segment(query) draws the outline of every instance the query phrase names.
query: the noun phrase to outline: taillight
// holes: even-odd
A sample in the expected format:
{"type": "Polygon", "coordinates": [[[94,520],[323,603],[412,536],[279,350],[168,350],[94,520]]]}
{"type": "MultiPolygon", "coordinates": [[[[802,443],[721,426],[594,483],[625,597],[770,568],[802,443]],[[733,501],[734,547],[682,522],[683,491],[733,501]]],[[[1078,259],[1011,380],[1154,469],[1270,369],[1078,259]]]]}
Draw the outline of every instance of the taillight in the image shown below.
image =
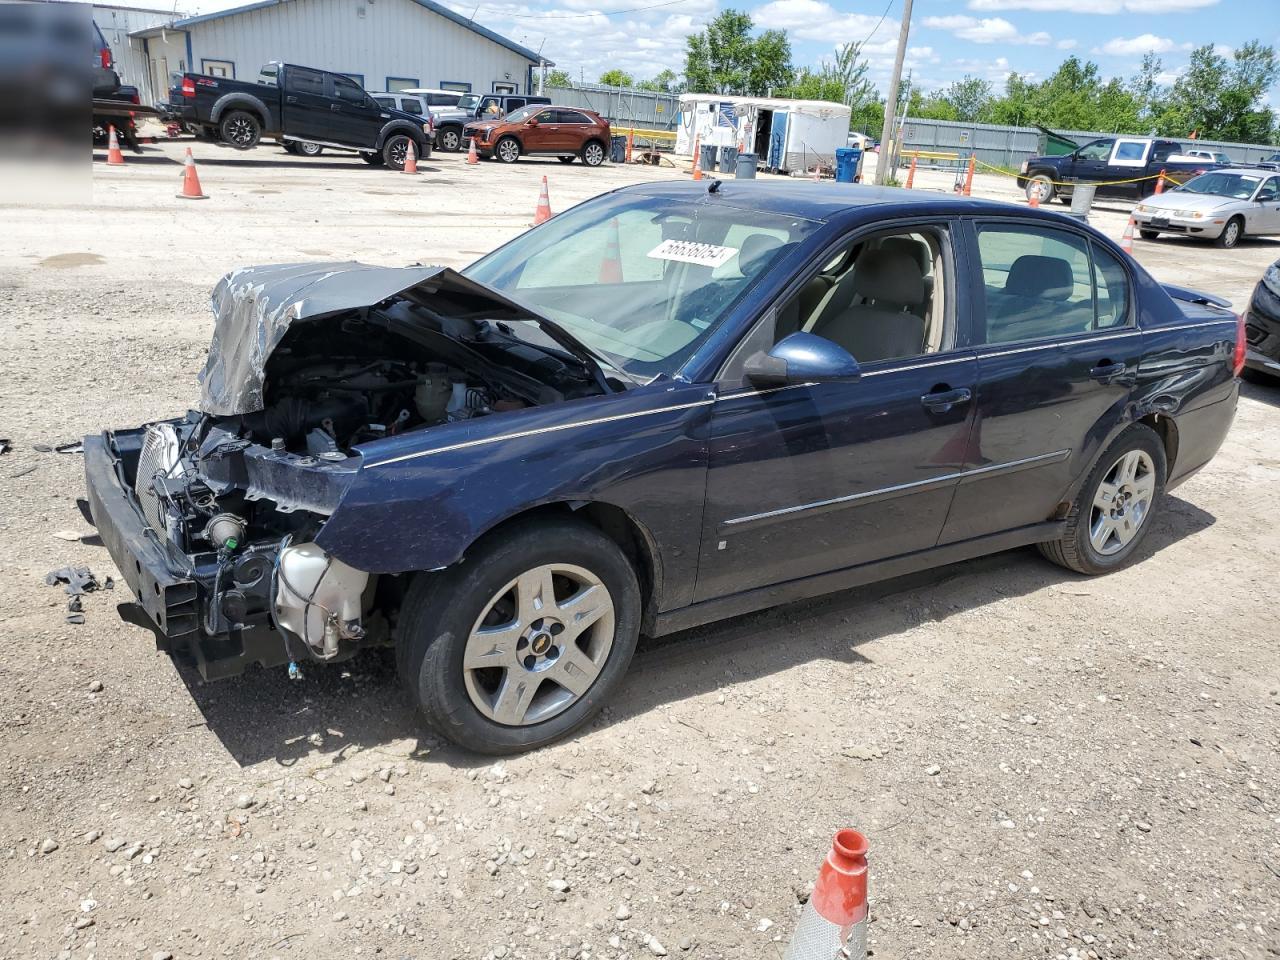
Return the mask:
{"type": "Polygon", "coordinates": [[[109,69],[113,67],[112,55],[110,49],[104,46],[100,51],[100,60],[102,68],[109,69]]]}
{"type": "Polygon", "coordinates": [[[1247,353],[1246,325],[1243,313],[1236,315],[1236,335],[1233,359],[1233,375],[1239,377],[1244,369],[1247,353]]]}
{"type": "Polygon", "coordinates": [[[193,79],[189,77],[184,77],[182,81],[181,90],[181,96],[193,99],[196,95],[195,84],[193,79]]]}

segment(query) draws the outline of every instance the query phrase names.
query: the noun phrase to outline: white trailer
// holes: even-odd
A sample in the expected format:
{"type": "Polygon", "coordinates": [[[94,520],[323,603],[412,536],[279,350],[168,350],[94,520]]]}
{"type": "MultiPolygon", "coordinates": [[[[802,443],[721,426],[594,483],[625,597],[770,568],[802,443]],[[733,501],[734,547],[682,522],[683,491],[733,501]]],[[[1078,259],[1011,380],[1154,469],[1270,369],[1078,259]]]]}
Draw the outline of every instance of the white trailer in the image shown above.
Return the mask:
{"type": "Polygon", "coordinates": [[[713,94],[683,94],[676,143],[676,154],[692,154],[695,138],[706,144],[735,147],[756,154],[766,169],[784,172],[803,172],[818,164],[834,166],[836,149],[847,145],[851,107],[832,102],[732,96],[713,94]]]}

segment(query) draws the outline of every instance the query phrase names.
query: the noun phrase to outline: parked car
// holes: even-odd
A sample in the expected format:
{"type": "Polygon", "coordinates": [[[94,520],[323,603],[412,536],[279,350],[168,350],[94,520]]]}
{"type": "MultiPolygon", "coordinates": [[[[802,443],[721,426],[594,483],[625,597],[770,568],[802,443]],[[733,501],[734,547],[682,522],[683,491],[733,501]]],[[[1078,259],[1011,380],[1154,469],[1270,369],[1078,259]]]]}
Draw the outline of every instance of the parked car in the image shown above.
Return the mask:
{"type": "Polygon", "coordinates": [[[1257,166],[1268,169],[1280,170],[1280,153],[1276,153],[1264,158],[1257,166]]]}
{"type": "Polygon", "coordinates": [[[1276,260],[1266,271],[1254,289],[1244,318],[1247,343],[1246,367],[1251,371],[1274,378],[1280,377],[1280,260],[1276,260]]]}
{"type": "Polygon", "coordinates": [[[1056,198],[1069,205],[1072,193],[1071,187],[1062,184],[1095,184],[1098,196],[1114,196],[1140,199],[1155,192],[1155,174],[1163,170],[1173,179],[1180,182],[1214,165],[1213,161],[1184,157],[1182,144],[1174,141],[1134,137],[1108,137],[1089,142],[1068,155],[1034,157],[1022,163],[1017,182],[1029,199],[1034,192],[1042,203],[1056,198]]]}
{"type": "Polygon", "coordinates": [[[437,140],[442,151],[462,150],[465,146],[463,131],[466,125],[476,119],[496,121],[527,105],[551,105],[549,97],[532,95],[478,94],[462,94],[455,109],[443,108],[437,112],[437,140]]]}
{"type": "Polygon", "coordinates": [[[563,163],[571,163],[580,156],[586,166],[597,167],[607,158],[610,142],[610,124],[598,114],[583,109],[532,105],[517,110],[497,121],[474,121],[464,128],[464,138],[474,139],[478,155],[485,158],[494,157],[505,163],[513,163],[526,155],[558,156],[563,163]]]}
{"type": "Polygon", "coordinates": [[[647,182],[602,195],[563,212],[464,269],[297,263],[250,268],[227,275],[214,290],[215,332],[202,375],[200,408],[181,417],[84,439],[88,503],[100,536],[167,650],[190,655],[209,680],[261,665],[343,660],[370,646],[393,645],[403,679],[432,727],[470,749],[497,754],[535,747],[576,730],[617,693],[641,633],[654,635],[1029,543],[1070,571],[1102,575],[1137,560],[1170,491],[1212,459],[1233,420],[1245,350],[1243,321],[1209,295],[1161,285],[1103,234],[1064,216],[993,202],[864,186],[730,181],[720,184],[647,182]]]}
{"type": "Polygon", "coordinates": [[[1215,241],[1218,247],[1233,248],[1247,235],[1280,235],[1280,175],[1253,168],[1223,168],[1204,173],[1159,196],[1148,197],[1135,207],[1133,217],[1143,239],[1154,240],[1162,233],[1177,233],[1215,241]]]}
{"type": "Polygon", "coordinates": [[[1204,160],[1214,164],[1225,165],[1231,165],[1232,161],[1230,157],[1221,151],[1215,151],[1207,149],[1192,148],[1183,150],[1181,155],[1199,160],[1204,160]]]}
{"type": "Polygon", "coordinates": [[[409,143],[413,141],[418,156],[425,156],[430,147],[429,132],[420,117],[386,108],[375,102],[363,88],[345,75],[295,65],[272,62],[263,67],[256,83],[190,73],[181,74],[178,97],[184,122],[238,149],[251,149],[265,134],[286,143],[291,141],[356,151],[367,162],[403,169],[409,143]]]}
{"type": "Polygon", "coordinates": [[[420,158],[425,158],[429,155],[435,144],[435,118],[425,96],[406,92],[379,92],[371,94],[376,103],[385,108],[414,116],[424,123],[427,133],[427,144],[420,158]]]}
{"type": "Polygon", "coordinates": [[[91,20],[95,44],[91,66],[91,88],[92,98],[113,98],[120,86],[119,76],[115,70],[115,61],[111,50],[101,30],[96,23],[91,20]]]}

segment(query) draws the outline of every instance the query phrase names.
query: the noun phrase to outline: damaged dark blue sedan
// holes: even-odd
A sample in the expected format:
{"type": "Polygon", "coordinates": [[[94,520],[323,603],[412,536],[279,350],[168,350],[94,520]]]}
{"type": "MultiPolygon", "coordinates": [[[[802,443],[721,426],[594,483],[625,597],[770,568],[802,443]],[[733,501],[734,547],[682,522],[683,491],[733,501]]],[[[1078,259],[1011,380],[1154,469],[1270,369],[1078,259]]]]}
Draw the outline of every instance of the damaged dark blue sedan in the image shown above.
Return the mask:
{"type": "Polygon", "coordinates": [[[1135,558],[1167,491],[1211,460],[1232,422],[1245,347],[1239,319],[1211,296],[1161,286],[1103,235],[1062,215],[988,202],[858,186],[718,182],[638,185],[585,202],[466,268],[376,268],[353,263],[259,267],[229,274],[214,290],[215,334],[201,382],[200,408],[183,417],[85,440],[89,507],[112,557],[168,649],[190,655],[210,680],[260,666],[343,660],[370,646],[393,645],[403,678],[430,724],[446,737],[477,751],[500,753],[535,747],[581,727],[620,687],[639,638],[1028,543],[1075,572],[1103,574],[1135,558]]]}

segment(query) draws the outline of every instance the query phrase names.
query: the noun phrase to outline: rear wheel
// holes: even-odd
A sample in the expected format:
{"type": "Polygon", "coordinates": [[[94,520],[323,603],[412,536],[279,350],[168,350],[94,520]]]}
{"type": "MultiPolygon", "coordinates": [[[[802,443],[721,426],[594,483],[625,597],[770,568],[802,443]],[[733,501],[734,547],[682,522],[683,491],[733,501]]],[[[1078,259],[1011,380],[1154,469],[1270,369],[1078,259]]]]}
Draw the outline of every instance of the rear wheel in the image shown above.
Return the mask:
{"type": "Polygon", "coordinates": [[[403,679],[429,723],[442,735],[473,751],[496,754],[517,752],[546,744],[584,725],[618,688],[632,658],[639,634],[640,595],[635,572],[619,547],[596,528],[570,520],[521,523],[479,544],[458,566],[437,575],[423,575],[413,584],[404,605],[398,662],[403,679]]]}
{"type": "Polygon", "coordinates": [[[283,141],[281,145],[284,151],[287,153],[297,155],[297,143],[294,141],[283,141]]]}
{"type": "Polygon", "coordinates": [[[1062,539],[1040,545],[1041,552],[1055,563],[1081,573],[1096,575],[1121,568],[1128,563],[1150,530],[1152,517],[1163,497],[1167,473],[1167,462],[1163,444],[1158,434],[1144,424],[1133,424],[1105,450],[1068,512],[1066,532],[1062,539]]]}
{"type": "Polygon", "coordinates": [[[584,164],[590,167],[597,167],[602,164],[605,158],[605,151],[603,145],[596,141],[590,141],[583,146],[580,154],[584,164]]]}
{"type": "Polygon", "coordinates": [[[1236,247],[1244,235],[1244,227],[1242,219],[1238,216],[1230,219],[1224,227],[1222,232],[1215,240],[1215,245],[1224,249],[1232,249],[1236,247]]]}
{"type": "Polygon", "coordinates": [[[259,143],[261,135],[261,125],[256,117],[246,111],[230,111],[219,123],[219,132],[223,141],[238,149],[245,150],[250,149],[259,143]]]}
{"type": "Polygon", "coordinates": [[[323,147],[319,144],[307,141],[296,141],[296,153],[303,156],[310,157],[315,157],[320,155],[323,151],[323,147]]]}
{"type": "Polygon", "coordinates": [[[1144,240],[1151,241],[1155,240],[1160,236],[1159,231],[1147,229],[1139,229],[1139,236],[1144,240]]]}

